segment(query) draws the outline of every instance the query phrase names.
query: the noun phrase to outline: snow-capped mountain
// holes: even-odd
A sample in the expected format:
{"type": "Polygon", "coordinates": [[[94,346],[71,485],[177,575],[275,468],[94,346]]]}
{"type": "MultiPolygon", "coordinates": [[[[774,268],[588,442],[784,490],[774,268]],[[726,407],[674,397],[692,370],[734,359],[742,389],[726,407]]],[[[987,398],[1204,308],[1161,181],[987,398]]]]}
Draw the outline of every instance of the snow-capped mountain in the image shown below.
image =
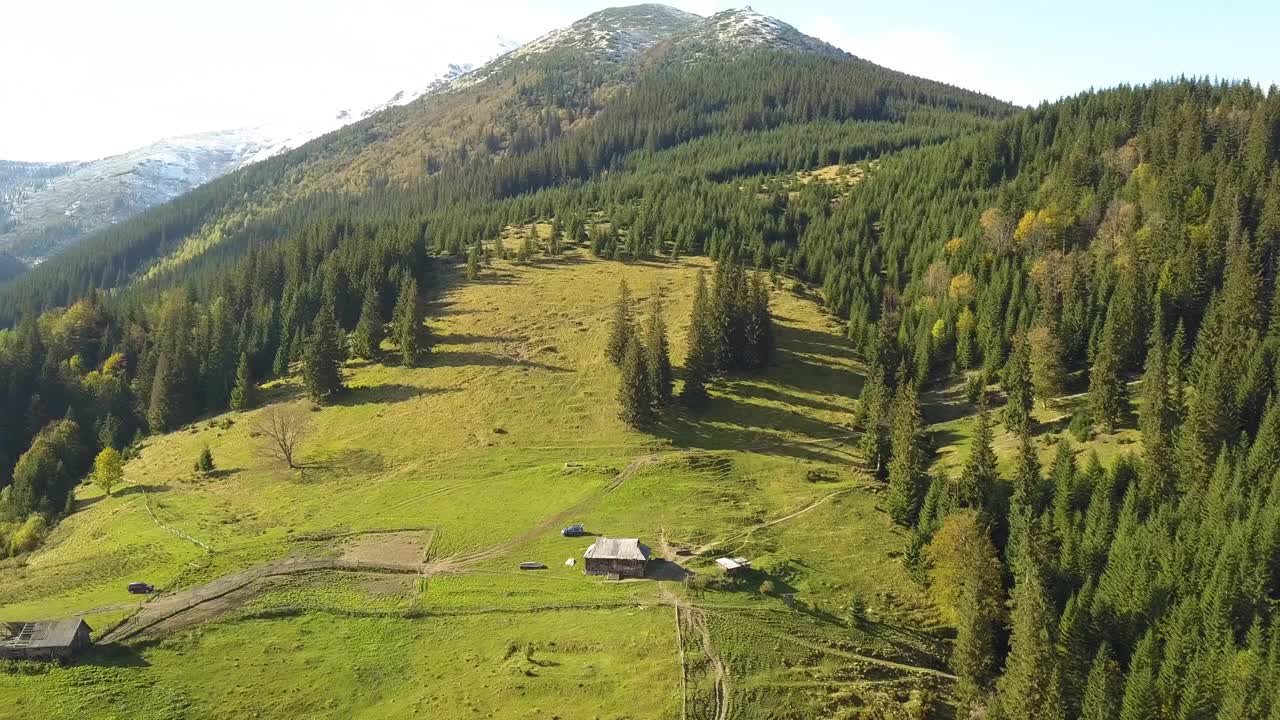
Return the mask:
{"type": "Polygon", "coordinates": [[[762,49],[779,50],[848,57],[848,53],[816,38],[804,34],[792,26],[780,20],[755,12],[749,6],[743,9],[728,10],[717,13],[701,21],[673,39],[673,46],[691,51],[695,57],[702,53],[719,53],[762,49]]]}
{"type": "MultiPolygon", "coordinates": [[[[5,164],[0,163],[0,254],[9,254],[34,265],[93,232],[239,168],[286,151],[347,125],[432,94],[459,92],[527,66],[548,62],[610,65],[626,72],[609,76],[623,83],[632,71],[654,61],[687,63],[753,50],[766,49],[849,57],[845,51],[802,33],[786,23],[745,8],[704,17],[664,5],[648,4],[604,9],[522,46],[496,37],[485,62],[477,67],[466,63],[449,64],[421,87],[397,91],[384,102],[361,110],[345,109],[307,123],[250,127],[167,139],[127,153],[90,162],[26,167],[21,192],[4,190],[5,164]]],[[[390,146],[371,163],[394,162],[395,148],[390,146]]]]}
{"type": "MultiPolygon", "coordinates": [[[[313,121],[290,124],[278,123],[167,138],[128,152],[91,161],[55,163],[24,163],[0,161],[0,255],[4,255],[0,281],[13,274],[14,258],[28,265],[37,264],[102,227],[116,223],[232,171],[299,146],[315,138],[392,107],[404,105],[423,96],[444,89],[474,69],[473,63],[449,64],[420,88],[398,91],[382,104],[359,110],[344,109],[313,121]]],[[[511,40],[497,37],[485,62],[516,47],[511,40]]]]}

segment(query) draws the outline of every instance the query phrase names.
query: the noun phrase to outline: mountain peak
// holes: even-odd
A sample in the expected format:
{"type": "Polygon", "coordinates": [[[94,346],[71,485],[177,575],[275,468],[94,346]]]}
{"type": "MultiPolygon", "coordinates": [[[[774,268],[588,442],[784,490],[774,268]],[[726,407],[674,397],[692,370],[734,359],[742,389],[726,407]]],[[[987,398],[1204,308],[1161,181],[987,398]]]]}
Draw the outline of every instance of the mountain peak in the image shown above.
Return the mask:
{"type": "Polygon", "coordinates": [[[703,21],[703,17],[661,4],[643,4],[639,5],[608,8],[591,14],[567,27],[553,31],[515,50],[511,56],[520,57],[536,55],[563,48],[575,48],[597,52],[610,60],[623,60],[643,52],[673,35],[703,21]]]}
{"type": "Polygon", "coordinates": [[[787,23],[755,11],[749,5],[741,9],[731,9],[719,12],[705,19],[693,34],[695,38],[712,47],[723,50],[778,49],[847,57],[848,53],[816,38],[806,35],[787,23]]]}

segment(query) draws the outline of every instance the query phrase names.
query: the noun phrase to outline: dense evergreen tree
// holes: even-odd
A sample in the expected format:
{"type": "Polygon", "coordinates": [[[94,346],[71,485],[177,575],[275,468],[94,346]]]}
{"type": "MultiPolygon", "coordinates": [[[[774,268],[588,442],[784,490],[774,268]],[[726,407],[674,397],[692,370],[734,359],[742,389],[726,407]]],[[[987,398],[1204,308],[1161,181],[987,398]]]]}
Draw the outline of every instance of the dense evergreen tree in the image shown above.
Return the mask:
{"type": "Polygon", "coordinates": [[[1062,676],[1056,648],[1057,631],[1052,604],[1048,597],[1035,561],[1028,559],[1023,562],[1012,595],[1012,604],[1010,649],[1004,672],[999,681],[995,716],[1002,718],[1044,718],[1049,720],[1066,718],[1066,708],[1063,697],[1062,676]]]}
{"type": "Polygon", "coordinates": [[[634,338],[636,333],[636,328],[634,316],[634,302],[629,288],[623,279],[619,286],[618,298],[615,302],[613,316],[606,348],[606,356],[613,365],[621,366],[626,356],[627,347],[634,338]]]}
{"type": "Polygon", "coordinates": [[[650,395],[656,408],[662,408],[670,404],[672,397],[673,372],[670,360],[670,354],[665,322],[662,315],[663,311],[662,297],[660,289],[655,289],[650,305],[645,331],[646,366],[650,387],[650,395]]]}
{"type": "Polygon", "coordinates": [[[1049,401],[1063,394],[1065,382],[1065,371],[1062,364],[1063,352],[1062,344],[1056,329],[1047,325],[1039,325],[1031,330],[1027,336],[1032,385],[1036,397],[1040,398],[1042,405],[1047,406],[1049,401]]]}
{"type": "Polygon", "coordinates": [[[401,279],[397,301],[393,314],[394,338],[402,364],[407,367],[416,366],[420,354],[424,349],[424,336],[422,304],[418,289],[417,280],[407,272],[401,279]]]}
{"type": "Polygon", "coordinates": [[[1103,643],[1099,648],[1088,675],[1081,714],[1081,720],[1115,720],[1120,714],[1123,689],[1123,675],[1120,667],[1112,656],[1109,644],[1103,643]]]}
{"type": "Polygon", "coordinates": [[[1030,425],[1030,415],[1033,405],[1033,392],[1028,341],[1025,334],[1019,334],[1014,340],[1012,351],[1007,359],[1001,382],[1007,398],[1003,416],[1004,425],[1013,433],[1025,433],[1030,425]]]}
{"type": "Polygon", "coordinates": [[[352,355],[359,358],[374,360],[381,356],[381,344],[385,334],[385,326],[379,281],[369,272],[364,279],[365,289],[359,319],[351,338],[351,347],[352,355]]]}
{"type": "Polygon", "coordinates": [[[621,379],[618,398],[621,409],[620,413],[623,421],[632,428],[644,428],[651,424],[654,419],[654,399],[652,395],[646,349],[640,340],[633,337],[627,344],[621,369],[621,379]]]}
{"type": "Polygon", "coordinates": [[[253,408],[257,403],[257,388],[252,375],[248,354],[242,351],[237,367],[235,383],[230,398],[230,410],[242,411],[253,408]]]}
{"type": "Polygon", "coordinates": [[[326,403],[336,394],[343,390],[342,367],[342,352],[339,340],[337,324],[332,307],[326,304],[316,316],[311,333],[307,338],[303,361],[303,382],[312,401],[318,403],[326,403]]]}
{"type": "Polygon", "coordinates": [[[888,466],[888,490],[885,500],[885,508],[894,521],[906,527],[915,523],[923,499],[926,474],[926,459],[922,434],[922,418],[917,391],[911,383],[904,383],[897,389],[892,410],[891,457],[888,466]]]}
{"type": "Polygon", "coordinates": [[[975,512],[966,511],[947,516],[929,546],[931,591],[936,601],[956,626],[957,634],[952,649],[952,665],[959,680],[959,693],[963,702],[977,705],[990,689],[996,677],[998,664],[997,647],[999,630],[1003,617],[1003,583],[1000,564],[990,538],[975,512]]]}
{"type": "Polygon", "coordinates": [[[853,420],[853,426],[862,433],[859,445],[864,460],[875,476],[881,476],[887,469],[891,447],[892,392],[888,384],[884,369],[878,365],[873,365],[868,370],[853,420]]]}
{"type": "Polygon", "coordinates": [[[971,441],[969,454],[960,474],[958,482],[958,497],[961,507],[971,508],[979,511],[988,522],[992,519],[990,515],[999,479],[996,457],[993,446],[993,434],[989,412],[984,402],[980,407],[977,423],[971,441]]]}
{"type": "Polygon", "coordinates": [[[711,329],[709,323],[709,296],[704,272],[699,270],[696,280],[690,318],[686,358],[683,371],[684,381],[681,392],[681,400],[688,406],[695,409],[705,406],[708,399],[706,384],[710,378],[712,364],[711,329]]]}
{"type": "Polygon", "coordinates": [[[1090,370],[1089,407],[1093,420],[1100,424],[1104,432],[1113,432],[1127,405],[1127,388],[1121,372],[1125,357],[1132,352],[1128,349],[1129,340],[1122,335],[1119,308],[1113,308],[1107,317],[1102,336],[1090,370]]]}

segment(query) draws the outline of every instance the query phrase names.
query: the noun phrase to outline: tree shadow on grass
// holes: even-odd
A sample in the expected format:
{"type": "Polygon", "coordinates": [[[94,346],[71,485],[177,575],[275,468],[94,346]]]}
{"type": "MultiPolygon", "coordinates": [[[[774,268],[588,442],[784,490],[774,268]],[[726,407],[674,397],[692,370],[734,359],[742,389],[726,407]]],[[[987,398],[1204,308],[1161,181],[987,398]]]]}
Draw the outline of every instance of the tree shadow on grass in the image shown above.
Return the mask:
{"type": "Polygon", "coordinates": [[[591,261],[578,254],[565,254],[558,256],[542,256],[531,260],[519,267],[539,270],[572,265],[586,264],[591,261]]]}
{"type": "Polygon", "coordinates": [[[443,345],[454,345],[488,343],[510,343],[523,341],[525,338],[510,336],[487,335],[464,333],[450,333],[450,334],[438,336],[438,344],[443,345]]]}
{"type": "Polygon", "coordinates": [[[726,389],[730,392],[741,397],[765,400],[795,406],[802,406],[814,410],[843,413],[850,413],[851,409],[827,402],[785,392],[761,382],[746,380],[736,380],[727,384],[726,389]]]}
{"type": "Polygon", "coordinates": [[[572,372],[571,369],[519,358],[491,353],[468,351],[459,352],[445,352],[433,354],[424,365],[439,367],[468,367],[472,366],[489,367],[521,367],[544,370],[552,372],[572,372]]]}
{"type": "Polygon", "coordinates": [[[840,359],[856,363],[858,359],[853,347],[839,337],[828,333],[813,330],[788,323],[774,322],[774,329],[778,347],[785,350],[840,359]]]}
{"type": "Polygon", "coordinates": [[[721,396],[712,398],[707,410],[700,414],[681,413],[668,415],[650,431],[668,440],[676,447],[690,449],[750,451],[760,454],[785,456],[812,462],[848,462],[855,459],[851,449],[804,443],[801,438],[791,438],[772,432],[767,429],[786,430],[818,440],[848,435],[847,429],[827,424],[790,411],[740,402],[721,396]]]}
{"type": "Polygon", "coordinates": [[[477,279],[467,281],[471,284],[482,285],[510,285],[517,284],[518,280],[518,276],[513,273],[506,273],[494,271],[487,271],[481,273],[477,279]]]}
{"type": "Polygon", "coordinates": [[[74,664],[101,667],[150,667],[150,663],[144,658],[137,647],[115,643],[92,645],[73,660],[74,664]]]}
{"type": "Polygon", "coordinates": [[[344,477],[378,474],[386,470],[386,464],[381,454],[364,448],[351,448],[339,451],[309,458],[297,468],[302,480],[309,482],[316,482],[344,477]]]}
{"type": "Polygon", "coordinates": [[[414,399],[419,397],[457,392],[458,388],[425,388],[395,383],[375,385],[351,387],[333,398],[332,405],[348,407],[371,404],[392,404],[414,399]]]}
{"type": "Polygon", "coordinates": [[[168,492],[172,489],[167,485],[138,484],[124,486],[114,492],[112,496],[121,496],[133,494],[156,494],[168,492]]]}

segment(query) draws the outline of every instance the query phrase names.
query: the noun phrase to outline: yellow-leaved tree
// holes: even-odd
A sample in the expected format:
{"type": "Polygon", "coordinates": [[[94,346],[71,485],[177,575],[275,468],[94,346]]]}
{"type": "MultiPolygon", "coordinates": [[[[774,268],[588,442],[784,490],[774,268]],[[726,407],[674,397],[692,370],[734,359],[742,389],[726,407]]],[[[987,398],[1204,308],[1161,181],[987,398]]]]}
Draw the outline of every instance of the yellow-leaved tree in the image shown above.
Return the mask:
{"type": "Polygon", "coordinates": [[[123,461],[119,452],[111,447],[106,447],[96,456],[94,464],[93,482],[109,496],[114,488],[118,487],[123,481],[123,461]]]}

